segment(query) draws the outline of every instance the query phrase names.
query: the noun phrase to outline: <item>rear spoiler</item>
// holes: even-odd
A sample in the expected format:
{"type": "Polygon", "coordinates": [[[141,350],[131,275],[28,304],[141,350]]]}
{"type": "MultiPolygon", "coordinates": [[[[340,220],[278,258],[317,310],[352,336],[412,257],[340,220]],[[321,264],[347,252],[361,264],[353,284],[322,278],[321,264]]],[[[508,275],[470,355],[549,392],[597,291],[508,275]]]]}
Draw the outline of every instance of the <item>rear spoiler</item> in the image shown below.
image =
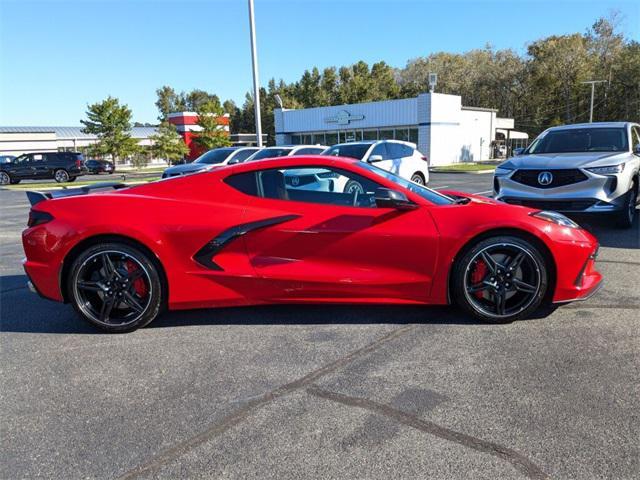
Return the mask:
{"type": "Polygon", "coordinates": [[[109,190],[111,189],[116,190],[128,187],[126,184],[113,182],[105,182],[74,188],[70,188],[64,187],[60,190],[46,192],[34,191],[27,191],[26,194],[32,206],[46,200],[72,196],[85,195],[92,193],[94,191],[109,190]]]}

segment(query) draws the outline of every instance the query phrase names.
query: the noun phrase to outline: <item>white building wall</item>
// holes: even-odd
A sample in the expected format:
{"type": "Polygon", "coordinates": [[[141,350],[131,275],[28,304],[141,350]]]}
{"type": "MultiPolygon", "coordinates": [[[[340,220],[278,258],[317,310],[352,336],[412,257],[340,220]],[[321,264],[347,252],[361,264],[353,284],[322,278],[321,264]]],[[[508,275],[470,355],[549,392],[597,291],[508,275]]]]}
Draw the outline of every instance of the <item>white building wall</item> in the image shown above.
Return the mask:
{"type": "Polygon", "coordinates": [[[18,156],[24,153],[30,152],[57,151],[57,141],[55,133],[0,133],[0,154],[18,156]]]}
{"type": "Polygon", "coordinates": [[[491,149],[491,143],[495,138],[495,132],[496,116],[495,112],[469,109],[463,109],[461,113],[460,136],[459,140],[460,146],[458,161],[463,162],[468,162],[486,160],[490,159],[491,149]]]}
{"type": "Polygon", "coordinates": [[[460,148],[459,145],[459,140],[461,101],[461,97],[453,95],[437,94],[430,94],[431,98],[430,141],[430,165],[444,165],[454,163],[458,161],[460,148]]]}

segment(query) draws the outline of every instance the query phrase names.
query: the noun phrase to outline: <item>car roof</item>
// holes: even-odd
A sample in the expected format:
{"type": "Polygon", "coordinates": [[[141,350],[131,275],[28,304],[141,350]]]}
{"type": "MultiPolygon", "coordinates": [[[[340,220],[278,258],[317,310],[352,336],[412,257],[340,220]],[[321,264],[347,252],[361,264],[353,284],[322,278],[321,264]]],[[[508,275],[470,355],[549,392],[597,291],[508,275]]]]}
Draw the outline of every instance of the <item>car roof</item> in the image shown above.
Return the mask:
{"type": "Polygon", "coordinates": [[[389,139],[383,139],[381,140],[366,140],[350,142],[346,142],[332,145],[331,148],[338,146],[338,147],[342,146],[355,145],[372,145],[385,142],[390,142],[404,144],[409,145],[411,142],[401,140],[389,139]]]}
{"type": "Polygon", "coordinates": [[[548,129],[548,131],[552,131],[572,129],[595,128],[623,128],[633,124],[632,122],[595,122],[591,123],[584,123],[564,125],[555,126],[548,129]]]}
{"type": "Polygon", "coordinates": [[[249,171],[253,171],[266,169],[298,167],[310,167],[335,166],[336,162],[340,163],[343,162],[352,164],[360,161],[352,158],[332,156],[304,154],[304,155],[285,156],[281,157],[263,159],[255,162],[245,162],[233,165],[227,166],[223,169],[213,169],[208,173],[218,173],[231,174],[249,171]]]}

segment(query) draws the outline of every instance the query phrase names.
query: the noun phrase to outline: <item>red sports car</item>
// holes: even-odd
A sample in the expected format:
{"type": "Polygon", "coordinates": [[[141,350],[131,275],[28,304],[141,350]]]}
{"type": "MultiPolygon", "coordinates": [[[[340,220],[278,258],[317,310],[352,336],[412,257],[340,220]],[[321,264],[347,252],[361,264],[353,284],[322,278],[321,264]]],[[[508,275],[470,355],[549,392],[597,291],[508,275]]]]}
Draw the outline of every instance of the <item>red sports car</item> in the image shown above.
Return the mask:
{"type": "Polygon", "coordinates": [[[598,245],[593,236],[563,215],[504,204],[486,198],[455,192],[438,193],[363,162],[324,156],[303,156],[251,162],[128,188],[113,184],[48,193],[28,192],[32,205],[28,228],[22,233],[26,258],[24,267],[34,289],[46,298],[72,304],[80,316],[99,328],[112,332],[130,331],[148,324],[164,310],[280,303],[382,303],[440,305],[455,303],[477,318],[490,322],[506,322],[526,317],[543,305],[582,299],[597,291],[603,277],[593,268],[598,245]]]}

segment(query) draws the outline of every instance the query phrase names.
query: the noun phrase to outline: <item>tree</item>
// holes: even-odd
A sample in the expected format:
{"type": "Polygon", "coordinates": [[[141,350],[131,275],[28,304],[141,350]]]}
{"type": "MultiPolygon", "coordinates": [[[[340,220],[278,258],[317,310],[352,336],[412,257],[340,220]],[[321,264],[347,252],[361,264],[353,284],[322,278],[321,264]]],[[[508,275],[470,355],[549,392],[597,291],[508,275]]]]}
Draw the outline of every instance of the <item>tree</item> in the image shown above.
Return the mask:
{"type": "Polygon", "coordinates": [[[231,145],[228,134],[218,123],[218,118],[223,115],[223,111],[219,103],[211,100],[203,104],[198,111],[198,126],[202,128],[197,134],[194,141],[198,146],[204,150],[208,150],[231,145]]]}
{"type": "Polygon", "coordinates": [[[94,154],[101,155],[110,155],[115,163],[119,159],[127,157],[134,154],[140,150],[137,140],[130,137],[132,111],[125,105],[120,105],[119,100],[110,96],[101,102],[87,106],[87,120],[80,120],[84,127],[82,132],[97,135],[98,141],[91,149],[94,154]]]}
{"type": "Polygon", "coordinates": [[[157,158],[162,158],[170,161],[179,160],[189,153],[189,149],[182,138],[178,133],[175,126],[166,121],[161,123],[156,134],[151,136],[150,139],[153,143],[152,150],[154,154],[157,158]]]}
{"type": "Polygon", "coordinates": [[[186,102],[184,98],[184,93],[177,94],[174,89],[168,86],[164,86],[156,90],[157,100],[155,103],[160,113],[158,119],[163,122],[169,114],[172,113],[186,110],[186,102]]]}

